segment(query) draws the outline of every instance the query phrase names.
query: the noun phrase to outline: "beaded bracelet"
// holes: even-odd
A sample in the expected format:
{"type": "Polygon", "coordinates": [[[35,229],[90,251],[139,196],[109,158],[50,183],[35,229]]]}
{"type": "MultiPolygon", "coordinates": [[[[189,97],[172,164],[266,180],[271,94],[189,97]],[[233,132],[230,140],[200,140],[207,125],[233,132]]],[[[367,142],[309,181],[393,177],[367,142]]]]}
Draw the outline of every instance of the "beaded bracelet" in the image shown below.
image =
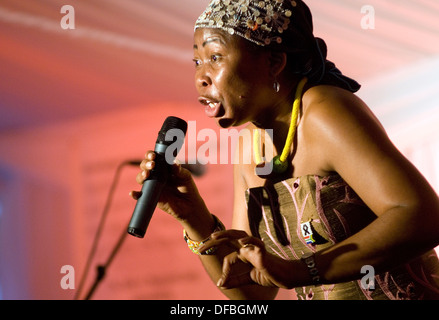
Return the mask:
{"type": "MultiPolygon", "coordinates": [[[[190,239],[187,234],[186,230],[183,230],[183,236],[190,250],[194,253],[198,255],[211,255],[215,252],[217,248],[213,247],[207,250],[203,253],[199,253],[198,249],[200,247],[204,244],[209,240],[210,240],[210,237],[202,241],[195,241],[190,239]]],[[[215,223],[215,228],[213,232],[212,233],[220,231],[225,230],[225,227],[221,221],[214,215],[212,215],[214,219],[215,223]]]]}

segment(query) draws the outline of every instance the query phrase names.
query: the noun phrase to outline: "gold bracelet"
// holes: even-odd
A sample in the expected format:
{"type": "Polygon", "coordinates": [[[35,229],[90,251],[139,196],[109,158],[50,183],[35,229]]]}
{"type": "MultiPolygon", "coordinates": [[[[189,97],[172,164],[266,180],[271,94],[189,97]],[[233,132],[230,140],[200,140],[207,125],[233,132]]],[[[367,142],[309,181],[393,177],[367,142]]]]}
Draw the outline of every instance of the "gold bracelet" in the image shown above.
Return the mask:
{"type": "MultiPolygon", "coordinates": [[[[183,236],[190,250],[194,253],[198,255],[211,255],[215,252],[217,248],[213,247],[207,250],[203,253],[199,253],[198,248],[200,247],[204,244],[209,240],[210,240],[210,236],[204,240],[202,241],[195,241],[190,239],[187,234],[186,230],[183,230],[183,236]]],[[[219,219],[214,215],[212,215],[215,221],[215,228],[213,232],[212,233],[220,231],[225,230],[225,227],[219,219]]]]}

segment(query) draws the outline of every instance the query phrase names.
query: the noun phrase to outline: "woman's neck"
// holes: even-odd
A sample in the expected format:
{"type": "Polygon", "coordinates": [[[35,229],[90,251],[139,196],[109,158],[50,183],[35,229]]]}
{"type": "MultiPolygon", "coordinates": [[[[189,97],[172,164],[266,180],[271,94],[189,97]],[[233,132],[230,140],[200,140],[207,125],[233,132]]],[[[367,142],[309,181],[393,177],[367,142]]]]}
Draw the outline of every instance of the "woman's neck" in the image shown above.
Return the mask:
{"type": "MultiPolygon", "coordinates": [[[[281,91],[275,95],[274,103],[268,107],[259,115],[258,120],[252,123],[257,127],[263,129],[269,129],[273,130],[273,140],[274,146],[278,153],[281,152],[285,144],[291,124],[293,112],[293,106],[299,83],[295,81],[294,84],[289,86],[289,87],[293,89],[281,91]]],[[[302,96],[309,87],[306,81],[300,85],[301,90],[298,113],[301,114],[302,107],[301,104],[302,96]]]]}

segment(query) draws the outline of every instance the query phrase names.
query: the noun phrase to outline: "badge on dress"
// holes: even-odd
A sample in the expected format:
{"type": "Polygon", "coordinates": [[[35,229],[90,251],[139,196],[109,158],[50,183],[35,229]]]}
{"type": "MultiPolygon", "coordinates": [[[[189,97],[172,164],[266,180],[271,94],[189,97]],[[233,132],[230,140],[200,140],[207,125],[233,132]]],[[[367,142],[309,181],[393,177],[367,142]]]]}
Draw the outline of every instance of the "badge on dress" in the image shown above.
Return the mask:
{"type": "Polygon", "coordinates": [[[301,229],[302,235],[307,245],[308,244],[315,244],[316,241],[315,240],[313,236],[313,233],[311,225],[311,221],[309,221],[307,222],[301,223],[301,229]]]}

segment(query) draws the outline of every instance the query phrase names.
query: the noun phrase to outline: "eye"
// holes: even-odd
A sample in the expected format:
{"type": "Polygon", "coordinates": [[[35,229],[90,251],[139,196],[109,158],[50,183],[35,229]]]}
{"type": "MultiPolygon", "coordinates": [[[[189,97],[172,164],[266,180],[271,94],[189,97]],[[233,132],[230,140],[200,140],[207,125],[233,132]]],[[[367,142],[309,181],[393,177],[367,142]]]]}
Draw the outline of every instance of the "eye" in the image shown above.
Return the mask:
{"type": "Polygon", "coordinates": [[[194,62],[196,68],[197,67],[201,65],[201,61],[199,59],[195,59],[195,57],[192,61],[194,62]]]}
{"type": "Polygon", "coordinates": [[[218,62],[220,60],[221,56],[218,54],[215,54],[211,55],[211,61],[214,62],[218,62]]]}

